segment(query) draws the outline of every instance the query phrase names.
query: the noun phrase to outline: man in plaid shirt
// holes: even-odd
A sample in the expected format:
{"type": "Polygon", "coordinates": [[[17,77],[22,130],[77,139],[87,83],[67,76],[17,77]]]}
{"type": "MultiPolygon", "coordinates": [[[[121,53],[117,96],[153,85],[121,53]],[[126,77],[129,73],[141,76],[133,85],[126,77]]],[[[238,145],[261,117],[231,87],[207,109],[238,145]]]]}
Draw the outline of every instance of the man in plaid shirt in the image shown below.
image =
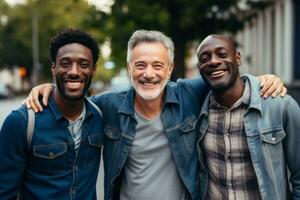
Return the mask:
{"type": "Polygon", "coordinates": [[[298,105],[290,96],[265,99],[260,97],[259,92],[260,85],[256,78],[249,75],[241,76],[238,69],[241,63],[241,57],[232,40],[222,35],[209,35],[199,46],[197,52],[200,72],[203,78],[212,88],[205,101],[199,116],[200,124],[200,132],[198,144],[199,157],[201,165],[200,173],[202,182],[203,198],[219,200],[223,199],[248,200],[268,199],[273,200],[300,199],[300,152],[297,147],[300,137],[296,132],[300,129],[300,125],[297,121],[300,117],[300,110],[298,105]],[[287,170],[292,174],[288,182],[287,170]],[[290,191],[289,182],[292,187],[290,191]]]}

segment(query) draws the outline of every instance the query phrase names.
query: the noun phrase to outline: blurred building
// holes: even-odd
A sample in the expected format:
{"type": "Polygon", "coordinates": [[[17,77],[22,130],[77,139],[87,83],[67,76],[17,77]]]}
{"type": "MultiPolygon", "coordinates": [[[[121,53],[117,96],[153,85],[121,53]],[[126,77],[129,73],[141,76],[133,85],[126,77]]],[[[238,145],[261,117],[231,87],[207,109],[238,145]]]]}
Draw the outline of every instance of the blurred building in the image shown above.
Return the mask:
{"type": "Polygon", "coordinates": [[[300,51],[296,49],[299,44],[300,46],[300,26],[295,24],[300,22],[300,2],[296,0],[267,0],[273,2],[272,4],[265,9],[259,12],[256,17],[249,22],[247,22],[243,30],[240,31],[237,35],[237,40],[240,45],[240,49],[242,56],[243,64],[241,68],[241,72],[246,72],[258,75],[268,73],[273,73],[277,75],[289,86],[298,85],[300,82],[300,51]]]}
{"type": "Polygon", "coordinates": [[[299,24],[300,20],[300,0],[259,0],[271,2],[273,3],[265,9],[258,12],[257,16],[245,25],[244,29],[237,34],[237,42],[239,43],[243,64],[240,69],[241,72],[259,75],[269,73],[275,74],[281,78],[288,87],[288,93],[296,99],[300,105],[300,52],[297,48],[300,44],[300,28],[299,24]]]}

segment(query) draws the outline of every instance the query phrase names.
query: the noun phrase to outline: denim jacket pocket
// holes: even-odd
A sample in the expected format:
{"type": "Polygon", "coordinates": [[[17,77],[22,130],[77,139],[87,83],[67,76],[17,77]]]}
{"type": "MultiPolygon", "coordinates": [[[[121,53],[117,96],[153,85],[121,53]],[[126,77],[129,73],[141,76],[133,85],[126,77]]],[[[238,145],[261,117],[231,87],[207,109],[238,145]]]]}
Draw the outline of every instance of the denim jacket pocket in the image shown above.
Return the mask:
{"type": "Polygon", "coordinates": [[[197,119],[196,117],[192,116],[189,117],[182,123],[180,128],[183,133],[188,133],[194,130],[195,130],[196,125],[198,120],[197,119]]]}
{"type": "Polygon", "coordinates": [[[101,152],[103,145],[103,134],[102,136],[99,132],[98,134],[93,134],[88,136],[88,152],[86,155],[85,162],[85,166],[89,167],[93,167],[97,166],[101,157],[101,152]]]}
{"type": "Polygon", "coordinates": [[[180,129],[182,133],[183,140],[185,144],[185,146],[189,153],[191,153],[194,151],[196,143],[196,126],[198,121],[196,117],[195,116],[191,116],[187,118],[186,118],[182,124],[180,125],[180,129]]]}
{"type": "Polygon", "coordinates": [[[283,129],[279,128],[281,129],[270,130],[261,134],[261,137],[262,141],[263,141],[270,144],[276,144],[282,141],[285,137],[286,135],[283,129]]]}
{"type": "Polygon", "coordinates": [[[89,135],[88,137],[89,145],[93,147],[100,148],[103,146],[103,136],[100,134],[92,134],[94,135],[89,135]]]}
{"type": "Polygon", "coordinates": [[[41,158],[51,160],[56,158],[66,153],[67,149],[67,144],[63,143],[62,144],[58,144],[42,145],[33,146],[33,155],[39,158],[41,158]]]}
{"type": "Polygon", "coordinates": [[[119,140],[121,135],[121,131],[116,128],[109,126],[105,126],[104,130],[105,132],[106,137],[113,140],[119,140]]]}

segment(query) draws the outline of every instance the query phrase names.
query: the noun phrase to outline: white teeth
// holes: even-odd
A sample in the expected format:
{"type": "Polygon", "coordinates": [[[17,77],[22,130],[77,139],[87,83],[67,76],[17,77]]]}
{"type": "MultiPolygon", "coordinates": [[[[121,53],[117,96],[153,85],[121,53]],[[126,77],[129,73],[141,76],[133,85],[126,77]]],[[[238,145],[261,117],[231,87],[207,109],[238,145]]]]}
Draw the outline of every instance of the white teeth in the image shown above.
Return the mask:
{"type": "Polygon", "coordinates": [[[81,86],[81,82],[80,81],[76,82],[67,81],[66,84],[68,87],[72,88],[76,88],[81,86]]]}
{"type": "Polygon", "coordinates": [[[220,71],[215,71],[210,74],[212,75],[218,75],[223,73],[225,71],[223,70],[218,70],[220,71]]]}
{"type": "Polygon", "coordinates": [[[145,85],[154,85],[156,83],[142,83],[145,85]]]}

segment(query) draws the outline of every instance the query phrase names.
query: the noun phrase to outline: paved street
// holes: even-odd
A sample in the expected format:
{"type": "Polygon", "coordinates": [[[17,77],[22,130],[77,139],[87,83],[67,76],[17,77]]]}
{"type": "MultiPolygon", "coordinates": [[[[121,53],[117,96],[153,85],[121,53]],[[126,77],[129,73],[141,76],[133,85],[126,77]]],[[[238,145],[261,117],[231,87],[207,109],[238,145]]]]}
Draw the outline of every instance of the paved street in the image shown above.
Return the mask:
{"type": "Polygon", "coordinates": [[[6,99],[1,99],[0,102],[0,127],[2,127],[2,125],[6,116],[14,109],[18,108],[21,104],[25,97],[16,97],[18,98],[6,99]]]}

